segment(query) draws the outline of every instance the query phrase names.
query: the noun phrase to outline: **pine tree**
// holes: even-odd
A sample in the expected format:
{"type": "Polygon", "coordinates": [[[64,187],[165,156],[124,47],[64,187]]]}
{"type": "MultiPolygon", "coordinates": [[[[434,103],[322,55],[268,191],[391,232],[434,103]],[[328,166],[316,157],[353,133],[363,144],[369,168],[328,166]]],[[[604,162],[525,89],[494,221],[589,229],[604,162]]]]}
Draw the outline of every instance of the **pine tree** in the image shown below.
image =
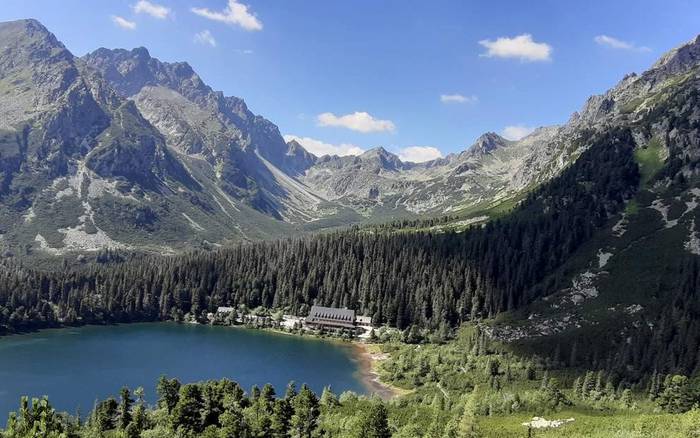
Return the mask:
{"type": "Polygon", "coordinates": [[[171,420],[174,429],[181,428],[189,432],[199,433],[202,429],[202,422],[201,413],[203,405],[201,390],[200,386],[195,384],[187,384],[180,388],[178,401],[171,413],[171,420]]]}
{"type": "Polygon", "coordinates": [[[579,375],[574,381],[573,384],[572,389],[574,396],[581,398],[582,398],[583,386],[583,381],[579,375]]]}
{"type": "Polygon", "coordinates": [[[368,411],[362,416],[359,424],[357,438],[391,438],[391,433],[388,424],[388,412],[382,401],[374,401],[370,406],[368,411]]]}
{"type": "Polygon", "coordinates": [[[477,403],[478,386],[475,386],[470,395],[466,399],[457,429],[457,436],[460,438],[477,438],[479,435],[478,431],[477,408],[477,403]]]}
{"type": "Polygon", "coordinates": [[[666,411],[672,413],[681,413],[686,412],[692,408],[694,402],[687,376],[675,375],[669,378],[668,382],[658,400],[659,406],[666,411]]]}
{"type": "Polygon", "coordinates": [[[633,403],[632,398],[632,394],[631,390],[627,388],[622,391],[621,400],[622,404],[627,408],[631,408],[633,403]]]}
{"type": "Polygon", "coordinates": [[[313,432],[315,431],[320,413],[318,400],[314,393],[304,384],[299,393],[293,398],[292,403],[294,413],[291,419],[291,427],[300,438],[311,438],[313,432]]]}
{"type": "Polygon", "coordinates": [[[592,393],[594,392],[595,386],[595,379],[594,375],[592,371],[587,371],[584,378],[582,386],[582,398],[587,398],[591,397],[592,393]]]}
{"type": "Polygon", "coordinates": [[[121,430],[125,430],[131,421],[132,417],[131,412],[131,408],[134,401],[131,397],[130,390],[126,387],[122,387],[120,391],[120,402],[118,412],[118,428],[121,430]]]}

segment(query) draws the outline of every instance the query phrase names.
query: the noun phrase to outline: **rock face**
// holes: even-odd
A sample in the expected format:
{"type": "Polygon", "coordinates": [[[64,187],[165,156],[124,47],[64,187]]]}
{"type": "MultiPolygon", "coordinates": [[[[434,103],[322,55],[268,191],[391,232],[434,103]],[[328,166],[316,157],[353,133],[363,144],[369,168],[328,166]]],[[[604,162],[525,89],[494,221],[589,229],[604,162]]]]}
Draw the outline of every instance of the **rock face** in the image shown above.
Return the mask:
{"type": "MultiPolygon", "coordinates": [[[[22,255],[37,252],[57,254],[106,248],[132,248],[168,252],[235,241],[283,236],[302,231],[379,219],[479,213],[512,199],[556,175],[586,147],[582,132],[633,120],[654,109],[650,97],[694,71],[698,63],[698,39],[668,53],[644,75],[631,75],[604,95],[592,97],[564,126],[541,128],[519,141],[509,141],[493,133],[484,134],[466,151],[426,163],[408,163],[380,147],[358,156],[313,156],[294,140],[286,144],[275,124],[251,112],[243,100],[212,90],[187,63],[166,63],[152,57],[144,47],[131,50],[101,48],[77,59],[37,20],[0,23],[0,246],[3,251],[22,255]]],[[[656,135],[648,129],[634,131],[642,148],[656,135]]],[[[662,142],[681,135],[672,131],[662,142]]]]}

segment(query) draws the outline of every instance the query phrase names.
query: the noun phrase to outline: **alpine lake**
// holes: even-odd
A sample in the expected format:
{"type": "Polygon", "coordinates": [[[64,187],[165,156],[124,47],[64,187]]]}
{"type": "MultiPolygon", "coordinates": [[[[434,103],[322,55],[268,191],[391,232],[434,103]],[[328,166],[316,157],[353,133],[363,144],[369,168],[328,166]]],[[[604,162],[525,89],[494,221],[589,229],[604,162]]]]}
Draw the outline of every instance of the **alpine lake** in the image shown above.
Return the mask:
{"type": "Polygon", "coordinates": [[[348,389],[364,395],[370,391],[363,381],[360,362],[355,349],[349,344],[244,328],[172,323],[136,323],[131,324],[54,329],[25,334],[0,337],[0,412],[6,413],[18,409],[21,396],[38,397],[45,395],[56,410],[86,416],[92,409],[95,402],[111,396],[117,398],[121,386],[127,386],[132,390],[140,386],[144,388],[147,403],[154,404],[157,399],[155,387],[160,376],[176,377],[183,383],[225,378],[237,381],[247,392],[254,385],[272,384],[278,394],[283,394],[288,383],[293,380],[299,388],[304,382],[318,393],[327,385],[338,394],[348,389]]]}

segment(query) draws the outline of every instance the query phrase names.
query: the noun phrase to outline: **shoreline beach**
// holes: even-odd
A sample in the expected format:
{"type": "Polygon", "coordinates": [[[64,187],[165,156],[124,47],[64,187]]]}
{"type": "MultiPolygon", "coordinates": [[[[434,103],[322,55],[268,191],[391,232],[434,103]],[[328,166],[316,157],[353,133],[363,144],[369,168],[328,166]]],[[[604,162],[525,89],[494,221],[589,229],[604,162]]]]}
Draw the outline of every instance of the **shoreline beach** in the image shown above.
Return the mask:
{"type": "Polygon", "coordinates": [[[360,379],[370,392],[377,395],[384,400],[389,400],[410,392],[410,391],[390,385],[381,381],[377,368],[381,361],[388,359],[388,356],[381,353],[375,353],[370,350],[371,345],[353,341],[352,345],[355,352],[358,363],[358,371],[360,379]]]}

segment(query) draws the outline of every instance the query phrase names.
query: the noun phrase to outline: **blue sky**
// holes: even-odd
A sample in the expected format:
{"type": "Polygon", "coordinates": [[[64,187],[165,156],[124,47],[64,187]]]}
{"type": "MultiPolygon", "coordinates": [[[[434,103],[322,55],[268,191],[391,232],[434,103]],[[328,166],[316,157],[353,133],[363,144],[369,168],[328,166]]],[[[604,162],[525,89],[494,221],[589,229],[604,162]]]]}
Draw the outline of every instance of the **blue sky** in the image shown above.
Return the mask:
{"type": "Polygon", "coordinates": [[[533,127],[562,123],[593,94],[604,92],[630,71],[640,72],[650,66],[663,52],[700,34],[700,2],[687,0],[642,1],[497,1],[299,0],[2,0],[0,20],[37,17],[77,56],[101,47],[147,47],[153,56],[165,61],[188,61],[211,87],[244,98],[252,110],[277,124],[283,134],[300,137],[315,152],[353,153],[381,145],[409,159],[419,160],[466,149],[482,132],[493,131],[515,137],[533,127]]]}

